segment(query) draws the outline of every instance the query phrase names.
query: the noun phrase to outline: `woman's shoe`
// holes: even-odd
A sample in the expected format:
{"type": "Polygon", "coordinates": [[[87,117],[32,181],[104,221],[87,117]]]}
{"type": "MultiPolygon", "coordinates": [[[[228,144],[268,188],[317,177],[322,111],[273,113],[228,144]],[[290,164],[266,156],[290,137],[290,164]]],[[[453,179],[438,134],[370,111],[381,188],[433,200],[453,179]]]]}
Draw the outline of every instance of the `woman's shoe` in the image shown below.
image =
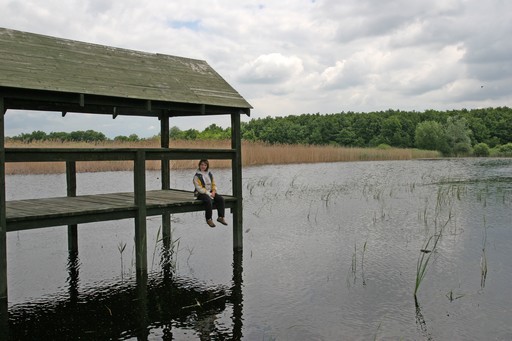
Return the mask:
{"type": "Polygon", "coordinates": [[[228,225],[224,218],[225,217],[218,217],[217,221],[224,225],[228,225]]]}
{"type": "Polygon", "coordinates": [[[208,219],[207,222],[208,225],[213,228],[214,227],[216,226],[213,221],[212,219],[208,219]]]}

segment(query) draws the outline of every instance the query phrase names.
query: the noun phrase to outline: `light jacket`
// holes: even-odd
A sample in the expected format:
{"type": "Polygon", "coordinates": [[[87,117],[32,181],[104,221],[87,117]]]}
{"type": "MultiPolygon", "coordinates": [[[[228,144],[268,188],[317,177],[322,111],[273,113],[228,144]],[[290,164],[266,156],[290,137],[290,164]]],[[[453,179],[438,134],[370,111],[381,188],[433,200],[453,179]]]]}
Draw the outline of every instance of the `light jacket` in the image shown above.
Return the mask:
{"type": "MultiPolygon", "coordinates": [[[[194,187],[195,187],[194,194],[196,197],[199,193],[204,194],[209,194],[208,190],[207,190],[203,176],[200,170],[198,169],[195,174],[193,179],[194,187]]],[[[210,176],[211,186],[211,191],[213,191],[217,192],[217,187],[212,173],[208,172],[209,178],[210,176]]]]}

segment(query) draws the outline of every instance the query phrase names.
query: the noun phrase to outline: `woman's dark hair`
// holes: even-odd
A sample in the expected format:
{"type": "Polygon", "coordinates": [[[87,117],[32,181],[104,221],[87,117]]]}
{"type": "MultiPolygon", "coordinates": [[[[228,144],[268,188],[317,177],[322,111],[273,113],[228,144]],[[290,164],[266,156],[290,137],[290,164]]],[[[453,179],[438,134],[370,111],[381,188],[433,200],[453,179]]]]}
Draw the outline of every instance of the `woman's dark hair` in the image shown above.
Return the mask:
{"type": "Polygon", "coordinates": [[[198,164],[198,168],[200,168],[201,163],[205,163],[207,167],[206,170],[207,172],[209,169],[209,161],[206,159],[201,159],[198,164]]]}

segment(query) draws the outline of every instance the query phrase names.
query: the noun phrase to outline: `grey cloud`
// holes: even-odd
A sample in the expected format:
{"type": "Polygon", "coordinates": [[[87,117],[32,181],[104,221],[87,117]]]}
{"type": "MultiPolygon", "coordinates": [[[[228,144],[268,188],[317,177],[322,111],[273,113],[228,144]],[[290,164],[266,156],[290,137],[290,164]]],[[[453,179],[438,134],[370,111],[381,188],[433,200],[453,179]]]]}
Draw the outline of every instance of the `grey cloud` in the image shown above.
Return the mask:
{"type": "Polygon", "coordinates": [[[440,99],[440,101],[447,104],[454,103],[491,103],[497,101],[503,101],[505,102],[510,101],[510,93],[509,82],[496,82],[490,85],[479,85],[480,83],[473,82],[471,86],[466,89],[452,96],[448,96],[440,99]]]}

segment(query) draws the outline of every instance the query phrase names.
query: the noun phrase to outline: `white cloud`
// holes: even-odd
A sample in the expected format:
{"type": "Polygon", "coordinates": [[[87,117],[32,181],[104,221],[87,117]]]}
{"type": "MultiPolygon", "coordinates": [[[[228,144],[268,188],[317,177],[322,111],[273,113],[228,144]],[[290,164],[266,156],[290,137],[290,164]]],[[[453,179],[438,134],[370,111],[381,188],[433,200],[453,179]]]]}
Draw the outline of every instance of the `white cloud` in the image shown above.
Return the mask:
{"type": "Polygon", "coordinates": [[[278,84],[288,81],[302,72],[304,68],[301,60],[295,56],[284,56],[279,53],[273,53],[259,56],[254,60],[242,65],[238,78],[239,81],[249,83],[278,84]]]}
{"type": "MultiPolygon", "coordinates": [[[[404,110],[445,109],[511,105],[512,69],[512,24],[509,17],[512,3],[499,0],[480,1],[474,0],[345,0],[289,0],[265,2],[219,0],[214,2],[202,0],[176,1],[154,0],[147,2],[131,0],[72,0],[66,1],[0,0],[3,27],[137,50],[170,54],[206,60],[216,70],[254,106],[252,117],[298,114],[309,112],[369,111],[395,108],[404,110]]],[[[154,121],[117,124],[100,117],[95,122],[109,135],[152,134],[151,126],[159,127],[154,121]]],[[[23,123],[27,132],[44,127],[69,127],[68,131],[80,129],[82,122],[55,114],[56,121],[42,118],[39,125],[23,123]]],[[[218,117],[204,118],[200,123],[187,119],[175,119],[182,129],[196,128],[202,129],[212,123],[228,121],[218,117]]],[[[13,123],[24,114],[18,113],[6,117],[7,127],[19,126],[13,123]]]]}

